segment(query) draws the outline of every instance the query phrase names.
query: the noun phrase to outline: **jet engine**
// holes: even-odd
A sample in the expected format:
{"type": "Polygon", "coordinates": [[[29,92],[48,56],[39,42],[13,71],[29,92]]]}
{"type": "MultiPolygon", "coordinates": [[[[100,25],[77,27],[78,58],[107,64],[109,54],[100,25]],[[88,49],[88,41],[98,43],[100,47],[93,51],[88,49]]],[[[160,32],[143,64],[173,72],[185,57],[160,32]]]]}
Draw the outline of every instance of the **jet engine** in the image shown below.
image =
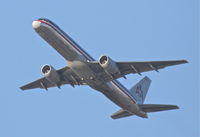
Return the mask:
{"type": "Polygon", "coordinates": [[[111,76],[115,74],[120,74],[120,71],[115,61],[113,61],[110,57],[106,56],[101,56],[99,60],[99,64],[103,67],[106,72],[107,73],[111,75],[111,76]]]}
{"type": "Polygon", "coordinates": [[[57,72],[52,66],[48,65],[44,65],[41,70],[46,79],[53,84],[58,86],[60,82],[61,81],[60,76],[57,72]]]}

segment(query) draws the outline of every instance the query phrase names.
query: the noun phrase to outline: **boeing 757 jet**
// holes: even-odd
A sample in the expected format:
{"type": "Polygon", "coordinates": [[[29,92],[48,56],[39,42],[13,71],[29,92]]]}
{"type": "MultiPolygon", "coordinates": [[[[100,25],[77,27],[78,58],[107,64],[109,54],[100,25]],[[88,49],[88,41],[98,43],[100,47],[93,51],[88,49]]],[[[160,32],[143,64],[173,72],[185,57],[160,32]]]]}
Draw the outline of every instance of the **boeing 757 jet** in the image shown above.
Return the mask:
{"type": "Polygon", "coordinates": [[[68,61],[68,64],[69,65],[57,70],[50,65],[44,65],[41,70],[44,76],[41,78],[19,88],[23,90],[38,88],[47,89],[53,87],[57,87],[59,88],[67,83],[73,87],[76,85],[87,85],[96,90],[102,93],[113,102],[121,108],[120,110],[115,113],[111,116],[114,119],[116,119],[133,115],[136,115],[143,118],[147,118],[147,112],[154,112],[166,110],[176,109],[179,107],[175,105],[147,104],[143,104],[148,90],[150,85],[151,81],[148,77],[145,77],[129,90],[119,83],[116,79],[123,77],[126,78],[125,75],[130,74],[137,74],[141,75],[142,72],[153,71],[158,71],[158,70],[169,66],[187,63],[186,60],[157,61],[131,62],[117,62],[112,59],[108,56],[104,55],[100,57],[98,61],[96,61],[87,53],[71,38],[54,23],[48,19],[41,18],[32,22],[32,26],[37,33],[50,45],[61,55],[68,61]]]}

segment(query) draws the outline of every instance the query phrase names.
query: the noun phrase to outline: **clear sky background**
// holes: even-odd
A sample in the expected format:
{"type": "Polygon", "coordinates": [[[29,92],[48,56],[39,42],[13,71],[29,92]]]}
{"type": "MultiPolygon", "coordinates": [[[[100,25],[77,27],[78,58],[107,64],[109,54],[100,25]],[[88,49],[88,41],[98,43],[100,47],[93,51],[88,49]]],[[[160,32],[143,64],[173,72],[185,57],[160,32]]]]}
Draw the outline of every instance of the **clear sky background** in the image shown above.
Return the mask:
{"type": "Polygon", "coordinates": [[[199,136],[199,118],[198,61],[199,63],[198,55],[199,51],[198,44],[198,4],[197,0],[126,0],[122,1],[116,0],[59,0],[55,1],[47,0],[17,0],[15,1],[7,0],[0,2],[0,13],[1,17],[0,28],[0,58],[1,66],[0,83],[1,87],[0,94],[0,137],[158,137],[195,137],[199,136]],[[41,38],[36,34],[31,25],[32,21],[41,17],[45,17],[50,19],[56,23],[89,53],[95,58],[98,59],[100,55],[108,55],[113,59],[119,61],[140,61],[186,59],[190,62],[187,64],[165,68],[158,73],[154,72],[143,73],[143,76],[135,75],[129,75],[127,80],[119,79],[128,89],[147,74],[153,81],[148,93],[145,103],[170,104],[175,104],[179,106],[179,110],[154,113],[149,114],[149,119],[144,119],[135,116],[117,120],[112,120],[109,116],[120,108],[114,104],[100,93],[86,86],[73,88],[67,84],[60,90],[56,88],[49,89],[49,91],[38,89],[26,91],[21,91],[19,87],[38,78],[42,77],[40,69],[43,64],[50,64],[58,69],[66,65],[66,61],[41,38]]]}

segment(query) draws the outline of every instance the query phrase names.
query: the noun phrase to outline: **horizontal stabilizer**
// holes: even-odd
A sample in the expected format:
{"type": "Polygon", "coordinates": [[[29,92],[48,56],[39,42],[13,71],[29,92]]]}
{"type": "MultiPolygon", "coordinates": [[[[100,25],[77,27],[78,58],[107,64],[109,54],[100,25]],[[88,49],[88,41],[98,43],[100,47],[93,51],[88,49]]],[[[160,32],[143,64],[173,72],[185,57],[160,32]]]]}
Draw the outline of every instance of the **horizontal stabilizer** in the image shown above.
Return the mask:
{"type": "Polygon", "coordinates": [[[138,104],[138,105],[142,111],[147,112],[155,112],[169,110],[175,109],[179,109],[179,107],[175,105],[169,105],[155,104],[138,104]]]}
{"type": "MultiPolygon", "coordinates": [[[[175,105],[170,105],[154,104],[136,104],[140,107],[141,111],[148,113],[149,112],[155,112],[169,110],[175,109],[179,109],[179,107],[175,105]]],[[[113,114],[111,116],[112,119],[117,119],[126,117],[134,115],[134,114],[131,113],[123,109],[120,109],[120,110],[113,114]]]]}
{"type": "Polygon", "coordinates": [[[120,110],[113,114],[111,116],[112,119],[117,119],[130,116],[135,114],[132,114],[127,111],[123,109],[120,109],[120,110]]]}

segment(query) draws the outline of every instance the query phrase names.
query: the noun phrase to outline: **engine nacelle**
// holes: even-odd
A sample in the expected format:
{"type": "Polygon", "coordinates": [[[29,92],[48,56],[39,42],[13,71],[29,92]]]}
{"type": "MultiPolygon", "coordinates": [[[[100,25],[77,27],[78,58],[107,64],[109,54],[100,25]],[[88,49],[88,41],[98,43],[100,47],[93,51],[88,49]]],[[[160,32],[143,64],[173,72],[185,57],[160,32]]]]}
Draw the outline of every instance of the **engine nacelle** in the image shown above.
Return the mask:
{"type": "Polygon", "coordinates": [[[120,74],[119,68],[118,67],[116,63],[115,64],[115,60],[114,62],[110,57],[106,56],[101,56],[99,60],[99,64],[103,67],[106,72],[112,76],[112,75],[116,74],[120,74]]]}
{"type": "Polygon", "coordinates": [[[58,86],[59,85],[61,80],[60,77],[60,76],[57,72],[52,66],[48,65],[44,65],[41,70],[46,79],[53,84],[58,86]]]}

